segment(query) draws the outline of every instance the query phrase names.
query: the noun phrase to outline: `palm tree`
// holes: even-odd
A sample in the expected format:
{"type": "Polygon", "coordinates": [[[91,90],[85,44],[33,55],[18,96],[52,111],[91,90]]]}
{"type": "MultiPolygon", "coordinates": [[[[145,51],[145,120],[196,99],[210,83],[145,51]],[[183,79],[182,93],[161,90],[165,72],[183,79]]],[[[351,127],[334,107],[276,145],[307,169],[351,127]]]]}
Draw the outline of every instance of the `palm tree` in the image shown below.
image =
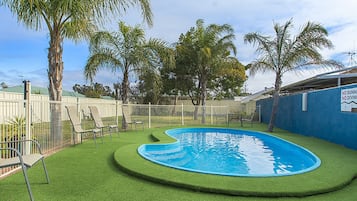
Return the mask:
{"type": "Polygon", "coordinates": [[[274,24],[275,35],[276,34],[274,38],[269,36],[263,36],[257,33],[249,33],[244,36],[244,41],[258,46],[256,51],[259,53],[259,57],[249,65],[250,67],[250,74],[253,75],[260,71],[264,72],[271,71],[275,73],[275,88],[273,98],[273,102],[272,111],[269,124],[268,131],[272,133],[279,101],[279,95],[282,84],[282,78],[283,74],[290,71],[303,70],[309,67],[311,68],[316,67],[341,67],[341,65],[335,61],[331,60],[324,60],[322,56],[319,52],[320,49],[325,48],[333,48],[332,42],[327,38],[328,34],[327,30],[319,24],[310,22],[307,23],[296,36],[291,37],[292,20],[288,20],[284,25],[274,24]]]}
{"type": "MultiPolygon", "coordinates": [[[[236,48],[233,42],[234,37],[235,39],[234,31],[231,26],[227,24],[221,25],[212,24],[206,27],[204,25],[204,21],[200,19],[196,21],[196,27],[191,29],[185,36],[188,38],[182,38],[182,40],[186,40],[190,41],[191,48],[186,48],[187,51],[191,52],[190,55],[194,55],[196,61],[190,62],[195,64],[195,66],[199,83],[200,97],[202,109],[202,123],[205,123],[206,110],[207,88],[207,84],[210,79],[212,75],[214,75],[217,69],[220,68],[222,63],[226,62],[229,57],[231,52],[236,53],[236,48]]],[[[181,49],[186,49],[179,46],[177,46],[181,49]]],[[[195,110],[196,115],[197,110],[195,110]]]]}
{"type": "MultiPolygon", "coordinates": [[[[123,103],[126,104],[129,102],[129,73],[133,71],[139,72],[148,68],[155,68],[163,62],[172,62],[169,56],[160,60],[161,55],[167,54],[166,45],[163,41],[156,39],[145,40],[145,34],[143,29],[138,26],[132,27],[128,26],[123,22],[119,22],[119,32],[98,32],[91,37],[90,46],[90,56],[85,67],[85,77],[92,82],[95,75],[102,68],[107,68],[113,71],[120,71],[123,73],[123,77],[121,89],[121,95],[123,103]]],[[[123,127],[126,128],[126,123],[124,119],[123,123],[123,127]]]]}
{"type": "MultiPolygon", "coordinates": [[[[149,0],[113,0],[111,1],[101,0],[26,0],[0,0],[0,4],[7,6],[13,13],[17,15],[18,21],[22,22],[29,28],[41,31],[42,27],[46,27],[49,32],[50,39],[48,53],[48,68],[49,90],[50,100],[55,101],[62,101],[62,92],[63,70],[64,66],[62,58],[63,48],[63,40],[67,38],[75,41],[86,38],[96,29],[96,25],[102,25],[108,20],[127,10],[131,6],[140,5],[143,17],[151,26],[152,22],[152,15],[149,0]]],[[[55,141],[59,141],[61,137],[61,105],[56,102],[58,104],[51,104],[51,120],[52,124],[51,131],[55,141]]]]}

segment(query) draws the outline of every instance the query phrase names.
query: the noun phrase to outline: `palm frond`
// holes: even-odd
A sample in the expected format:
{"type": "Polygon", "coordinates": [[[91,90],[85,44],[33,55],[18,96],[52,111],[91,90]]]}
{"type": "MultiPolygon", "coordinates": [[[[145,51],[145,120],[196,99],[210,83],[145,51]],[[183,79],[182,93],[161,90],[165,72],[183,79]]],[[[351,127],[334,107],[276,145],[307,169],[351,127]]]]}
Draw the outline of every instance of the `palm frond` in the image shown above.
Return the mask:
{"type": "Polygon", "coordinates": [[[308,22],[295,37],[291,38],[290,31],[292,27],[292,20],[288,20],[284,25],[275,24],[274,28],[276,36],[273,38],[267,36],[263,36],[257,33],[252,33],[246,34],[244,38],[245,42],[251,43],[258,46],[256,51],[259,55],[256,61],[252,62],[251,69],[253,73],[264,70],[262,64],[266,65],[265,68],[276,72],[279,74],[298,69],[303,66],[311,65],[323,67],[342,67],[338,62],[325,61],[319,51],[324,48],[332,48],[333,46],[331,41],[327,37],[327,30],[317,23],[308,22]]]}
{"type": "Polygon", "coordinates": [[[103,48],[101,53],[99,53],[91,55],[87,61],[84,72],[85,78],[91,82],[93,82],[93,80],[97,72],[102,68],[107,68],[113,71],[117,68],[119,68],[123,66],[122,62],[115,57],[111,51],[112,50],[106,49],[105,51],[103,48]]]}
{"type": "Polygon", "coordinates": [[[108,32],[102,31],[101,32],[97,32],[91,36],[90,41],[90,46],[89,48],[90,52],[94,54],[101,51],[102,48],[110,48],[116,51],[119,51],[121,47],[120,48],[120,44],[117,44],[120,42],[120,38],[116,37],[116,35],[108,32]]]}

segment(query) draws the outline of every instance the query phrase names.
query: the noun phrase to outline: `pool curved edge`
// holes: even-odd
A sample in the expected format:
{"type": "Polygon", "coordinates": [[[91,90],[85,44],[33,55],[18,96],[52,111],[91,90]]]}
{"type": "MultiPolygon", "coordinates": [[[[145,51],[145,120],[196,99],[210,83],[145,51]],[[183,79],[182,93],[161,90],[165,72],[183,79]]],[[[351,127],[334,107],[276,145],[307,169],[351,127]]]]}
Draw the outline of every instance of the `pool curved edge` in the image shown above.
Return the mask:
{"type": "Polygon", "coordinates": [[[327,166],[323,166],[315,171],[303,174],[286,177],[255,178],[241,177],[228,177],[216,175],[201,174],[192,172],[177,170],[177,169],[165,167],[149,161],[140,156],[137,151],[139,144],[130,144],[121,147],[116,150],[113,155],[115,163],[120,170],[130,175],[153,182],[196,191],[221,194],[243,196],[270,197],[298,197],[311,196],[336,191],[341,189],[350,184],[355,179],[354,174],[350,173],[344,174],[336,178],[331,174],[322,173],[334,171],[334,167],[327,166]],[[320,180],[335,181],[333,182],[324,182],[320,180]],[[287,188],[287,184],[294,187],[292,188],[287,188]]]}
{"type": "MultiPolygon", "coordinates": [[[[205,174],[209,174],[225,176],[242,177],[278,177],[295,175],[309,172],[314,170],[321,166],[321,160],[314,153],[307,149],[299,145],[284,139],[280,138],[276,136],[261,132],[257,131],[252,131],[244,130],[245,133],[256,134],[267,136],[271,138],[277,139],[290,145],[297,147],[301,151],[306,153],[304,154],[311,156],[311,159],[315,162],[312,166],[299,171],[289,172],[278,174],[247,174],[227,173],[223,173],[215,172],[200,170],[193,169],[191,168],[179,167],[153,159],[149,157],[145,154],[146,150],[158,146],[163,147],[167,147],[167,149],[174,149],[178,147],[180,143],[176,139],[172,138],[175,142],[168,143],[152,144],[144,144],[139,146],[137,150],[138,154],[145,159],[154,163],[160,164],[160,165],[181,170],[199,173],[205,174]]],[[[176,128],[170,129],[165,131],[165,133],[168,137],[172,137],[168,134],[175,133],[185,131],[191,131],[195,129],[207,130],[212,129],[216,131],[225,131],[229,130],[230,131],[241,132],[242,130],[227,128],[176,128]]]]}

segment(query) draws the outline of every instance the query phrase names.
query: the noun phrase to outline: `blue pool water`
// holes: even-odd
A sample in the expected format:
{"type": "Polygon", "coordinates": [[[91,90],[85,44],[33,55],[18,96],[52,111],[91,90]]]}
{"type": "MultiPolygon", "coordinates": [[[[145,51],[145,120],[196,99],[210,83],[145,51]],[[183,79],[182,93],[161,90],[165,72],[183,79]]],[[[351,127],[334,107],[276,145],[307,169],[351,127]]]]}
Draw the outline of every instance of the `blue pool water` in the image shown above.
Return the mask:
{"type": "Polygon", "coordinates": [[[178,142],[167,144],[149,144],[141,145],[138,149],[139,154],[145,158],[156,163],[174,168],[202,173],[232,176],[241,176],[262,177],[292,175],[306,172],[317,168],[320,164],[319,158],[306,149],[282,139],[266,134],[258,132],[219,128],[181,128],[177,129],[166,130],[166,134],[175,138],[178,142]]]}

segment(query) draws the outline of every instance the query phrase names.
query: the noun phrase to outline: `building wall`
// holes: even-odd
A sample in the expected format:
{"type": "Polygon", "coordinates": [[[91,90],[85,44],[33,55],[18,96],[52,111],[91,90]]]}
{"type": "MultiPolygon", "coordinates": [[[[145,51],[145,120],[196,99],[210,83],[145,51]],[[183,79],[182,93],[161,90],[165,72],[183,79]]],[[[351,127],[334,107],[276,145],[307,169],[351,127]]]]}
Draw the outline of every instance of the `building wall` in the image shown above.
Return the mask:
{"type": "MultiPolygon", "coordinates": [[[[341,112],[341,90],[351,88],[357,88],[357,84],[345,86],[339,88],[335,88],[311,92],[307,93],[307,111],[302,111],[302,102],[303,94],[298,94],[280,97],[279,104],[275,126],[296,133],[319,138],[339,144],[357,150],[357,113],[349,112],[341,112]]],[[[262,119],[263,123],[269,123],[273,100],[271,98],[258,101],[256,105],[261,105],[262,119]]]]}

